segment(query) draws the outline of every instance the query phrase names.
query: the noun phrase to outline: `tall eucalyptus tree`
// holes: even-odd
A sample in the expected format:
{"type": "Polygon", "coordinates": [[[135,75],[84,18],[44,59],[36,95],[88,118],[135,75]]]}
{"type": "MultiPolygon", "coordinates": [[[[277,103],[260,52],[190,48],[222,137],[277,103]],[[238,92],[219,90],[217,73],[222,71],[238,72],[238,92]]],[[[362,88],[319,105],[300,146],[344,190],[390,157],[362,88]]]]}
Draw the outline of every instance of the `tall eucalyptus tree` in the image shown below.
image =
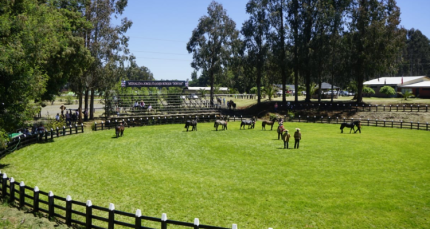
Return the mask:
{"type": "Polygon", "coordinates": [[[283,95],[282,96],[282,100],[284,104],[286,101],[286,94],[285,96],[287,78],[290,74],[290,64],[291,64],[287,55],[288,52],[287,47],[287,40],[288,36],[287,27],[288,29],[287,22],[285,19],[287,16],[287,0],[268,0],[269,21],[271,26],[270,33],[270,39],[272,51],[274,58],[278,67],[281,78],[283,95]]]}
{"type": "Polygon", "coordinates": [[[395,0],[377,1],[379,0],[353,0],[351,7],[349,25],[350,48],[351,62],[351,67],[357,86],[358,91],[357,96],[357,102],[362,102],[362,93],[364,80],[375,77],[381,73],[386,72],[388,68],[396,59],[404,45],[404,31],[399,28],[400,20],[400,9],[396,4],[395,0]]]}
{"type": "Polygon", "coordinates": [[[210,92],[210,102],[213,106],[214,83],[216,74],[220,72],[223,67],[227,63],[231,56],[231,47],[233,43],[238,37],[238,32],[235,28],[236,24],[227,14],[222,5],[214,1],[212,1],[208,7],[207,10],[208,15],[202,16],[199,20],[197,27],[193,30],[192,35],[187,45],[187,49],[189,53],[193,53],[193,61],[190,65],[197,70],[201,69],[208,74],[211,89],[210,92]]]}
{"type": "Polygon", "coordinates": [[[241,33],[244,37],[244,47],[248,56],[248,64],[256,68],[256,79],[258,102],[259,104],[261,101],[261,82],[262,78],[267,57],[267,54],[269,47],[267,40],[270,25],[268,20],[266,8],[267,8],[267,0],[250,0],[246,6],[246,12],[251,15],[248,20],[244,22],[242,28],[241,33]]]}

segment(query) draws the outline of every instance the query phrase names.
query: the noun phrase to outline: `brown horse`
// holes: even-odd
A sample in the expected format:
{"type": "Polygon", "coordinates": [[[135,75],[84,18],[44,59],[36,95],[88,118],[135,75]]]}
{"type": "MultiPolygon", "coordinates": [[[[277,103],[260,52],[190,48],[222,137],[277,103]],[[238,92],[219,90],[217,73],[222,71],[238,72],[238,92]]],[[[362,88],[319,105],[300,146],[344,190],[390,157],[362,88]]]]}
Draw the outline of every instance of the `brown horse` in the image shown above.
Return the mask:
{"type": "Polygon", "coordinates": [[[227,102],[227,105],[230,111],[233,107],[233,110],[237,109],[236,108],[236,103],[233,102],[233,100],[231,100],[227,102]]]}
{"type": "Polygon", "coordinates": [[[273,128],[273,126],[276,121],[277,121],[277,117],[273,117],[270,121],[265,121],[267,120],[262,121],[262,130],[263,128],[265,131],[265,127],[266,125],[271,126],[271,131],[273,128]]]}
{"type": "Polygon", "coordinates": [[[222,130],[227,130],[227,123],[229,122],[222,120],[216,120],[214,124],[214,128],[216,128],[216,132],[218,130],[218,126],[222,125],[220,126],[222,126],[222,130]]]}
{"type": "Polygon", "coordinates": [[[125,125],[128,123],[124,122],[124,125],[122,122],[121,124],[116,126],[115,129],[116,137],[118,138],[119,136],[123,136],[124,131],[125,127],[125,125]]]}

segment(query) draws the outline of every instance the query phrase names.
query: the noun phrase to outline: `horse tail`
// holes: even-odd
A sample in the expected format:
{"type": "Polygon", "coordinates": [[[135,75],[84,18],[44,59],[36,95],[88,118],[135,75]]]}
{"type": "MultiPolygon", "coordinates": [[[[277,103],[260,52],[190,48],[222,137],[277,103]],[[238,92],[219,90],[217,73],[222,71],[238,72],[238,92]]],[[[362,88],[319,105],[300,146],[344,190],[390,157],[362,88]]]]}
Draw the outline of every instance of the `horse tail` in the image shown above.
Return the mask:
{"type": "Polygon", "coordinates": [[[345,126],[345,124],[343,122],[340,127],[341,131],[345,126]]]}

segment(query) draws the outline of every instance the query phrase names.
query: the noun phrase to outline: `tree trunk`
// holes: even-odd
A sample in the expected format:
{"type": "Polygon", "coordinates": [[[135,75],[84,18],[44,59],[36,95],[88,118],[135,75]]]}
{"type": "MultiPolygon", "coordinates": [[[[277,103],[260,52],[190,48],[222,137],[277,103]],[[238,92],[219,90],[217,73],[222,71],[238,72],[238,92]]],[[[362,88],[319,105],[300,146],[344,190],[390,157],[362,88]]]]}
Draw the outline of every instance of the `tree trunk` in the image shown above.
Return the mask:
{"type": "Polygon", "coordinates": [[[298,91],[297,93],[298,89],[298,68],[296,64],[294,72],[295,89],[295,101],[297,104],[298,100],[298,91]]]}
{"type": "Polygon", "coordinates": [[[259,104],[261,101],[261,67],[259,63],[259,66],[257,68],[257,78],[256,82],[257,84],[257,91],[258,99],[257,103],[259,104]]]}
{"type": "MultiPolygon", "coordinates": [[[[334,89],[334,74],[332,74],[331,87],[332,93],[334,89]]],[[[331,103],[333,103],[333,92],[331,98],[331,103]]],[[[338,95],[339,97],[339,92],[338,95]]]]}
{"type": "Polygon", "coordinates": [[[360,78],[357,81],[357,88],[358,90],[356,96],[357,94],[357,103],[361,103],[363,101],[362,98],[363,85],[364,79],[362,77],[358,77],[360,78]]]}
{"type": "MultiPolygon", "coordinates": [[[[306,92],[306,97],[305,102],[311,102],[311,97],[310,88],[311,84],[310,79],[310,75],[309,71],[306,70],[305,72],[305,76],[306,92]]],[[[297,90],[296,93],[297,95],[297,90]]]]}
{"type": "Polygon", "coordinates": [[[91,90],[90,108],[90,115],[89,119],[92,120],[94,119],[94,92],[95,94],[94,90],[95,91],[93,87],[91,90]]]}
{"type": "Polygon", "coordinates": [[[85,93],[84,101],[85,103],[84,108],[84,112],[85,110],[88,111],[88,100],[89,92],[88,88],[86,88],[85,93]]]}
{"type": "Polygon", "coordinates": [[[214,75],[213,71],[210,71],[210,88],[211,86],[210,91],[210,102],[212,108],[214,105],[213,99],[214,95],[214,75]]]}
{"type": "Polygon", "coordinates": [[[80,90],[79,94],[78,92],[79,98],[79,106],[78,111],[79,115],[78,120],[79,120],[78,122],[79,124],[83,123],[82,120],[82,105],[83,99],[82,90],[80,90]]]}

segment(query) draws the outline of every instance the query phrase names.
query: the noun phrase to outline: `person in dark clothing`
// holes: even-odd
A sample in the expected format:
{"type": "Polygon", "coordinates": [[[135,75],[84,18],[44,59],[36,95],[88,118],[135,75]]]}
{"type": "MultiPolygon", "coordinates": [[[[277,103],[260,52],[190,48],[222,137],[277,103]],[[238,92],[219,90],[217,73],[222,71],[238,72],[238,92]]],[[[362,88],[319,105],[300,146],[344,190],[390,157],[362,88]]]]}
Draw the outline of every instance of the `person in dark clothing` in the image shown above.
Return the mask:
{"type": "Polygon", "coordinates": [[[294,149],[295,148],[299,149],[297,148],[299,148],[299,144],[301,139],[301,133],[299,128],[296,128],[296,131],[294,135],[295,141],[294,149]]]}

